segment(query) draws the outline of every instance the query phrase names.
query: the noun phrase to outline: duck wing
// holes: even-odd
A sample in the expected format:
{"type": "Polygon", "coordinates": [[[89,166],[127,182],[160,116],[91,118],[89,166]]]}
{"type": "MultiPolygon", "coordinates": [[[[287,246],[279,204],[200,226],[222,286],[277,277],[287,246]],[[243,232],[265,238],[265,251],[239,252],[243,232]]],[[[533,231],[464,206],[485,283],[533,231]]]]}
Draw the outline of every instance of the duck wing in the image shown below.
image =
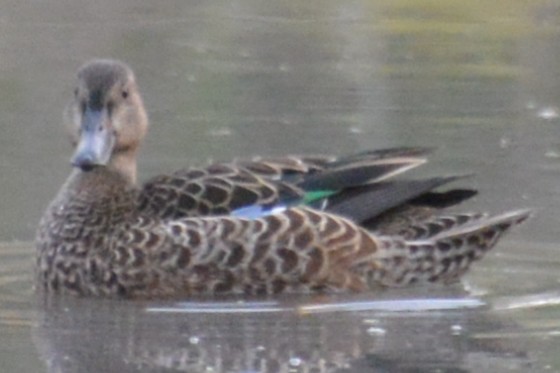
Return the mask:
{"type": "Polygon", "coordinates": [[[236,210],[254,206],[267,208],[278,205],[293,206],[300,204],[311,204],[316,205],[330,197],[336,196],[348,190],[377,183],[409,170],[426,162],[425,156],[431,151],[425,148],[393,148],[363,152],[344,157],[320,156],[290,156],[279,158],[258,158],[213,164],[206,167],[183,169],[171,174],[158,176],[146,182],[139,193],[139,208],[143,213],[168,219],[195,216],[226,215],[236,210]]]}

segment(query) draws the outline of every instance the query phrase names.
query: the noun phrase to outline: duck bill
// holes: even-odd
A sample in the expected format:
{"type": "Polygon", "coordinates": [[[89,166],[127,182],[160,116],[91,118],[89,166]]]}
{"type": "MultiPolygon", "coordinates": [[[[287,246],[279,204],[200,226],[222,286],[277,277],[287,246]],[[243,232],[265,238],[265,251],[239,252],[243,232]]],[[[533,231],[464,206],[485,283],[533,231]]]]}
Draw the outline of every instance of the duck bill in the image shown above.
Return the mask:
{"type": "Polygon", "coordinates": [[[81,134],[79,142],[71,161],[72,165],[79,168],[83,171],[89,171],[98,166],[106,166],[110,159],[115,142],[115,138],[109,127],[109,117],[106,109],[94,110],[87,108],[82,118],[81,129],[81,134]]]}

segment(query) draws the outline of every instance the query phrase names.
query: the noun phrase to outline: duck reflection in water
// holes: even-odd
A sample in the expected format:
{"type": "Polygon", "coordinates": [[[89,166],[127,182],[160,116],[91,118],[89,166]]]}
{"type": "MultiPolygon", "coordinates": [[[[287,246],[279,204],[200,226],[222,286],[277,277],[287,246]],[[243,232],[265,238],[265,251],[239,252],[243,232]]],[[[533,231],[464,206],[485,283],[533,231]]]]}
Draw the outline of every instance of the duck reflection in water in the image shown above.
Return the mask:
{"type": "Polygon", "coordinates": [[[469,305],[459,285],[431,290],[426,299],[418,298],[418,288],[404,294],[388,294],[383,300],[395,306],[404,303],[428,304],[434,299],[446,299],[455,307],[438,309],[432,304],[429,309],[376,310],[376,302],[366,302],[363,295],[333,297],[315,304],[306,296],[291,296],[287,299],[262,301],[194,301],[181,304],[166,302],[119,302],[112,300],[71,297],[42,297],[40,324],[34,330],[35,343],[50,372],[117,372],[262,373],[283,372],[331,373],[410,372],[478,372],[533,371],[532,360],[520,347],[519,341],[508,334],[514,327],[479,304],[469,305]],[[362,304],[371,309],[355,311],[362,304]]]}

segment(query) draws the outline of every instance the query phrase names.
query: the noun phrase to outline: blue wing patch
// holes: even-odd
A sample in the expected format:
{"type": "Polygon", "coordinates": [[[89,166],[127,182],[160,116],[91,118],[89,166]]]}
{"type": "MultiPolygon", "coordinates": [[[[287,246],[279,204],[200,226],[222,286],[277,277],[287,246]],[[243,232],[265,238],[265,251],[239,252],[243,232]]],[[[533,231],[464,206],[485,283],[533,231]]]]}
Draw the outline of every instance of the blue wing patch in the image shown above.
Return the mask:
{"type": "Polygon", "coordinates": [[[231,215],[235,217],[250,219],[256,219],[273,214],[285,211],[289,207],[286,205],[277,205],[269,206],[255,205],[244,207],[232,211],[231,215]]]}

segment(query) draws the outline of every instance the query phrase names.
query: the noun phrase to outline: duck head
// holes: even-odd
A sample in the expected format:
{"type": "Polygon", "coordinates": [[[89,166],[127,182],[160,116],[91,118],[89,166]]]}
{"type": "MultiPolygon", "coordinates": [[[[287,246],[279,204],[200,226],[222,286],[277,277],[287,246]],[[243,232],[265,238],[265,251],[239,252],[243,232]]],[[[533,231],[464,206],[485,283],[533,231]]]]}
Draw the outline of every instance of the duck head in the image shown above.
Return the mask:
{"type": "Polygon", "coordinates": [[[107,167],[120,173],[132,182],[136,181],[136,156],[138,148],[147,131],[148,119],[135,79],[133,71],[124,63],[113,60],[93,60],[80,68],[74,95],[66,110],[65,116],[75,151],[70,163],[85,173],[100,167],[107,167]]]}

